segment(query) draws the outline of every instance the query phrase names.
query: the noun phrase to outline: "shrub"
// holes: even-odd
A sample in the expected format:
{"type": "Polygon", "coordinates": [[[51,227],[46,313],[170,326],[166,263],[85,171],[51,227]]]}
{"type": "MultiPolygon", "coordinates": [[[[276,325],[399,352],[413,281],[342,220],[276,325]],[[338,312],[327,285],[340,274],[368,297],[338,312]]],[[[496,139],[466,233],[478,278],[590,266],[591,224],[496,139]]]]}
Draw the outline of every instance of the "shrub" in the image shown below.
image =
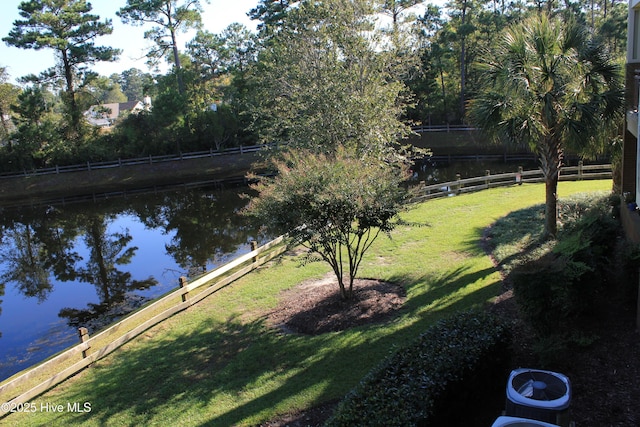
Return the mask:
{"type": "Polygon", "coordinates": [[[592,200],[592,204],[586,208],[584,201],[572,209],[573,220],[566,226],[552,250],[540,258],[517,267],[510,274],[518,302],[536,330],[543,335],[555,334],[564,329],[569,329],[583,316],[591,313],[596,309],[600,295],[607,289],[608,270],[611,265],[618,233],[619,225],[611,216],[610,211],[607,207],[607,198],[592,200]]]}
{"type": "Polygon", "coordinates": [[[284,160],[273,160],[278,173],[275,178],[262,180],[252,188],[259,192],[259,197],[252,199],[246,213],[254,218],[274,235],[287,233],[293,246],[300,244],[308,249],[310,254],[316,255],[331,266],[336,277],[342,299],[349,300],[353,295],[353,285],[363,256],[381,233],[389,233],[396,225],[396,217],[401,209],[405,194],[400,185],[404,177],[400,169],[375,159],[362,159],[342,147],[334,154],[328,155],[299,150],[285,153],[284,160]]]}
{"type": "Polygon", "coordinates": [[[510,338],[509,328],[496,316],[484,312],[466,311],[440,321],[430,328],[413,343],[395,353],[367,375],[357,387],[348,394],[340,404],[333,418],[328,421],[327,426],[406,426],[431,424],[436,425],[463,425],[467,421],[475,419],[474,407],[485,405],[487,399],[497,394],[486,391],[488,387],[503,388],[506,380],[510,338]]]}

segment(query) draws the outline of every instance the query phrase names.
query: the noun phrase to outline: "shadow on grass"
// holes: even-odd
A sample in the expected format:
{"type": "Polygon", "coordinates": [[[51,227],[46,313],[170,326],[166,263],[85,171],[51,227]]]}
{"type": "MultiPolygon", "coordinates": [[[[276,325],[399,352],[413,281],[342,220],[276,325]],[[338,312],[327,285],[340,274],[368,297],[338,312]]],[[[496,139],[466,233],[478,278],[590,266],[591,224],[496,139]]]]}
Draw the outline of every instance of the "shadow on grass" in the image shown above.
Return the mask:
{"type": "MultiPolygon", "coordinates": [[[[204,425],[235,425],[250,417],[272,409],[279,403],[298,394],[306,393],[311,386],[322,384],[317,403],[340,397],[351,385],[344,385],[345,369],[358,372],[357,378],[363,376],[368,369],[367,365],[354,367],[351,363],[359,365],[363,351],[369,355],[379,339],[362,339],[361,334],[352,334],[350,345],[334,346],[335,334],[312,337],[293,335],[283,335],[265,327],[261,319],[247,324],[232,321],[222,327],[206,321],[188,334],[173,340],[153,340],[140,347],[121,352],[109,359],[110,365],[99,365],[93,368],[92,381],[87,381],[69,400],[93,403],[90,418],[99,425],[112,425],[124,421],[133,425],[180,420],[180,412],[197,410],[208,412],[207,406],[225,405],[229,408],[216,415],[214,408],[210,419],[204,425]],[[268,383],[277,377],[277,386],[273,387],[268,383]],[[241,404],[233,403],[241,400],[247,401],[241,404]]],[[[87,414],[68,420],[69,424],[87,422],[87,414]]]]}
{"type": "MultiPolygon", "coordinates": [[[[472,273],[464,268],[459,268],[447,274],[436,278],[426,275],[409,283],[405,277],[390,278],[392,283],[401,283],[416,294],[402,310],[402,316],[393,320],[401,326],[392,332],[384,328],[378,329],[389,333],[366,334],[366,330],[377,329],[376,325],[365,326],[351,331],[362,331],[363,339],[350,346],[332,349],[311,367],[290,377],[280,388],[249,402],[241,407],[236,408],[213,420],[208,425],[232,425],[248,416],[273,407],[273,403],[289,397],[291,392],[303,392],[313,383],[318,381],[324,384],[324,393],[315,400],[317,405],[342,396],[359,382],[361,378],[386,357],[414,339],[438,319],[457,311],[484,304],[500,290],[500,281],[495,282],[443,304],[434,303],[448,295],[462,290],[471,284],[484,279],[495,271],[493,267],[472,273]],[[335,366],[342,366],[349,371],[353,370],[362,371],[345,387],[345,383],[341,381],[335,366]],[[419,314],[414,322],[403,322],[402,317],[411,316],[419,314]],[[427,311],[420,313],[422,308],[432,306],[427,311]],[[335,386],[338,397],[331,391],[335,386]],[[429,290],[421,292],[420,288],[429,290]]],[[[304,345],[286,345],[283,351],[315,351],[304,345]]],[[[326,334],[319,337],[329,345],[336,334],[326,334]]],[[[300,335],[298,339],[303,342],[309,338],[300,335]]]]}
{"type": "Polygon", "coordinates": [[[492,223],[489,227],[475,230],[475,234],[482,236],[484,241],[479,245],[475,242],[468,242],[467,246],[471,246],[475,243],[475,247],[491,252],[501,266],[510,264],[523,253],[534,253],[545,245],[546,241],[541,238],[544,230],[544,205],[539,204],[512,212],[492,223]],[[506,251],[509,255],[501,256],[506,251]]]}
{"type": "Polygon", "coordinates": [[[466,266],[459,266],[442,275],[426,274],[416,278],[394,277],[389,281],[402,284],[410,296],[398,317],[384,325],[366,325],[338,333],[328,333],[317,336],[285,335],[267,327],[261,318],[245,324],[239,319],[230,319],[224,325],[209,318],[194,326],[191,332],[181,335],[159,334],[141,345],[134,345],[96,365],[83,383],[79,383],[67,392],[71,401],[92,402],[91,414],[69,415],[65,422],[70,424],[87,422],[89,416],[97,424],[129,424],[172,423],[179,420],[189,425],[234,425],[271,416],[275,407],[279,413],[293,408],[296,396],[308,395],[303,404],[317,405],[340,398],[354,386],[361,378],[395,349],[408,343],[438,319],[457,311],[484,304],[499,292],[500,284],[498,280],[474,288],[477,282],[485,280],[496,270],[489,267],[478,271],[466,266]]]}
{"type": "Polygon", "coordinates": [[[483,305],[491,298],[497,295],[500,289],[501,281],[497,280],[469,292],[467,288],[483,280],[497,271],[494,267],[485,268],[480,270],[474,270],[467,266],[459,266],[441,275],[427,274],[407,286],[408,293],[413,295],[407,302],[407,309],[414,312],[431,315],[435,312],[443,312],[442,315],[476,306],[483,305]]]}

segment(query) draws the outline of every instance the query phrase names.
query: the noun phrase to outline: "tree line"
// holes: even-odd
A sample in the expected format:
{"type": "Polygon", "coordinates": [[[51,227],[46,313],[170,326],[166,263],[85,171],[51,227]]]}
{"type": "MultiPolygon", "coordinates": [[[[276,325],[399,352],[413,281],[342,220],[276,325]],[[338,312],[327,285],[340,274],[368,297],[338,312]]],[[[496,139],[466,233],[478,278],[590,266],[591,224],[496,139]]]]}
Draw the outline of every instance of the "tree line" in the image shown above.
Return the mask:
{"type": "Polygon", "coordinates": [[[329,6],[300,9],[307,1],[260,0],[248,15],[259,24],[255,32],[236,22],[217,35],[207,30],[202,20],[201,0],[130,0],[112,17],[105,19],[92,13],[91,4],[84,0],[28,0],[19,4],[20,17],[2,41],[18,48],[52,51],[56,59],[55,67],[19,78],[20,85],[10,84],[6,64],[0,64],[0,170],[5,171],[95,161],[222,148],[262,142],[285,141],[308,146],[320,144],[360,144],[363,151],[376,150],[384,139],[402,140],[411,124],[456,124],[465,122],[468,101],[482,93],[485,82],[482,69],[473,66],[486,52],[496,48],[497,34],[532,15],[543,13],[575,19],[600,38],[619,61],[623,61],[626,42],[626,3],[616,0],[563,2],[545,1],[451,0],[440,6],[417,0],[360,0],[349,2],[324,1],[329,6]],[[146,25],[144,37],[153,43],[146,55],[151,72],[132,69],[106,77],[88,68],[102,61],[116,61],[120,52],[108,46],[97,46],[96,37],[112,33],[112,18],[131,25],[146,25]],[[140,100],[147,95],[154,101],[152,110],[121,117],[108,131],[89,125],[82,115],[93,105],[140,100]],[[180,38],[188,28],[197,32],[180,50],[180,38]],[[159,73],[156,67],[163,62],[169,65],[167,73],[159,73]],[[363,135],[376,135],[379,140],[364,142],[363,135]]]}

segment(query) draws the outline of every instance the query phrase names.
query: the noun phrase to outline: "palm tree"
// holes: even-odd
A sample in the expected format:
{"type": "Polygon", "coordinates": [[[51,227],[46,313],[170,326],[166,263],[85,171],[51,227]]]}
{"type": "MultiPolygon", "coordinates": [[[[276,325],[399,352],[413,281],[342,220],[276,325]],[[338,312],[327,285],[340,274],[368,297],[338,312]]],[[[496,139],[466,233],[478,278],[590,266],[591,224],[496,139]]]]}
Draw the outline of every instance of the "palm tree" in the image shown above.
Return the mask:
{"type": "Polygon", "coordinates": [[[498,41],[497,48],[486,54],[478,65],[487,80],[481,93],[469,103],[468,119],[496,139],[528,144],[537,155],[545,180],[546,199],[545,218],[545,237],[555,237],[557,233],[557,186],[565,148],[572,147],[581,152],[598,144],[606,144],[602,125],[622,118],[623,95],[621,69],[613,61],[605,47],[583,26],[574,21],[562,22],[544,15],[537,15],[507,29],[498,41]]]}

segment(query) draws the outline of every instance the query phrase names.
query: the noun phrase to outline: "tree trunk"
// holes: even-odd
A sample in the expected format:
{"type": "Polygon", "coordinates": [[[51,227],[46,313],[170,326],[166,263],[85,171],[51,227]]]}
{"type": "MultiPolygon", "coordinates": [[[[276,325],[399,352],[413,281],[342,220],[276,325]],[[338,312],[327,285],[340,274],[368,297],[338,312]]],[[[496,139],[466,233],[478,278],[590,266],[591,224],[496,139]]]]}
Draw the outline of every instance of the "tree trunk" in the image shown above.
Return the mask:
{"type": "Polygon", "coordinates": [[[5,121],[5,112],[1,107],[0,110],[0,120],[2,124],[2,127],[4,134],[6,137],[7,148],[8,152],[12,152],[13,150],[9,127],[9,126],[6,119],[5,121]]]}
{"type": "Polygon", "coordinates": [[[342,300],[347,300],[349,299],[347,291],[343,280],[344,278],[340,263],[336,262],[330,262],[338,283],[340,291],[340,295],[342,300]]]}
{"type": "Polygon", "coordinates": [[[542,171],[545,179],[545,223],[544,238],[555,238],[557,234],[557,220],[558,216],[557,207],[557,189],[562,162],[563,154],[560,141],[552,137],[548,137],[538,148],[538,153],[542,171]]]}
{"type": "Polygon", "coordinates": [[[349,280],[348,299],[351,300],[353,296],[353,287],[355,279],[354,275],[350,275],[349,280]]]}
{"type": "Polygon", "coordinates": [[[164,2],[164,8],[163,12],[167,19],[167,24],[166,28],[168,28],[170,32],[171,42],[172,51],[175,65],[177,81],[178,85],[178,91],[180,95],[183,95],[185,92],[184,84],[182,74],[182,70],[177,43],[176,28],[176,24],[174,23],[173,10],[174,5],[171,1],[164,2]]]}
{"type": "Polygon", "coordinates": [[[182,70],[177,43],[176,33],[174,29],[171,29],[172,46],[177,78],[178,86],[178,90],[181,95],[185,94],[185,89],[182,74],[182,70]]]}
{"type": "MultiPolygon", "coordinates": [[[[440,63],[440,77],[441,91],[443,103],[443,111],[445,112],[447,111],[446,90],[444,77],[444,73],[442,65],[440,63]]],[[[447,119],[447,123],[449,122],[447,119]]]]}
{"type": "Polygon", "coordinates": [[[66,50],[61,50],[62,62],[66,84],[66,101],[69,112],[70,126],[73,136],[77,136],[79,132],[81,116],[76,102],[75,93],[73,69],[66,50]]]}
{"type": "Polygon", "coordinates": [[[341,299],[346,301],[350,299],[350,292],[348,292],[343,280],[344,280],[343,276],[341,274],[337,273],[336,274],[340,290],[341,299]]]}
{"type": "MultiPolygon", "coordinates": [[[[465,95],[466,87],[466,39],[467,35],[465,34],[461,38],[460,59],[460,117],[464,118],[465,114],[466,94],[465,95]]],[[[466,23],[467,2],[465,0],[463,3],[463,7],[461,11],[461,24],[463,27],[466,23]]]]}
{"type": "Polygon", "coordinates": [[[544,236],[547,238],[555,238],[557,234],[557,220],[558,216],[557,205],[557,195],[558,173],[545,178],[545,225],[544,236]]]}

